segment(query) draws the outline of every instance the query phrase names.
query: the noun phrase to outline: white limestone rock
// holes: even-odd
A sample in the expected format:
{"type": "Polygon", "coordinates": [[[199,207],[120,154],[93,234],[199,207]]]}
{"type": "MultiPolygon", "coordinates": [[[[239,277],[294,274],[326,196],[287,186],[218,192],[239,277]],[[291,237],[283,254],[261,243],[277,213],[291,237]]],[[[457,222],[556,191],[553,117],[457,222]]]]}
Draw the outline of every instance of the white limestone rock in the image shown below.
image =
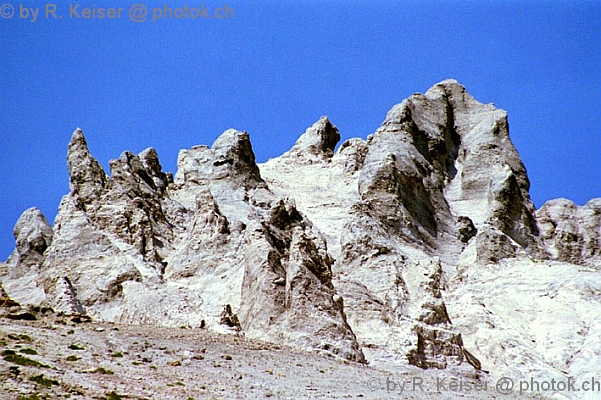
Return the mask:
{"type": "Polygon", "coordinates": [[[389,110],[382,125],[366,139],[350,139],[336,148],[341,133],[325,116],[309,127],[288,152],[257,166],[248,133],[232,129],[226,131],[210,146],[197,146],[179,152],[176,177],[162,171],[157,152],[150,148],[137,155],[127,152],[110,162],[110,177],[89,152],[82,131],[74,131],[67,156],[71,192],[63,198],[52,229],[37,209],[26,210],[15,227],[16,248],[6,264],[0,266],[1,285],[8,297],[23,305],[48,305],[63,312],[84,313],[101,320],[133,324],[199,327],[276,342],[283,342],[391,370],[408,363],[422,368],[447,368],[461,375],[487,370],[493,377],[579,379],[599,375],[600,331],[601,200],[595,199],[580,207],[565,199],[552,200],[536,212],[530,199],[527,172],[510,140],[506,112],[478,102],[455,80],[438,83],[424,94],[415,94],[389,110]]]}
{"type": "Polygon", "coordinates": [[[46,218],[38,208],[32,207],[22,213],[13,230],[16,243],[16,247],[15,251],[11,256],[8,262],[10,266],[10,277],[16,279],[32,273],[36,273],[43,262],[45,250],[52,244],[53,231],[46,218]]]}
{"type": "Polygon", "coordinates": [[[553,259],[581,265],[586,265],[601,268],[601,198],[589,200],[584,206],[579,206],[566,199],[556,199],[547,202],[535,213],[541,234],[547,249],[553,259]]]}
{"type": "Polygon", "coordinates": [[[243,329],[250,337],[260,337],[276,342],[283,341],[331,353],[348,360],[365,362],[365,358],[347,321],[344,313],[342,297],[337,297],[332,281],[331,260],[324,238],[296,209],[294,204],[281,201],[274,205],[270,211],[269,224],[253,225],[248,228],[250,235],[245,255],[245,272],[242,290],[242,302],[240,314],[243,329]]]}
{"type": "MultiPolygon", "coordinates": [[[[345,300],[345,310],[349,322],[372,363],[387,365],[391,357],[425,367],[443,367],[468,362],[477,368],[493,369],[498,361],[486,359],[482,366],[478,361],[479,352],[471,339],[462,341],[471,330],[462,330],[465,325],[454,324],[455,312],[445,319],[447,285],[449,281],[484,265],[535,259],[547,259],[555,234],[551,223],[544,224],[529,198],[529,183],[526,171],[509,137],[506,112],[478,102],[456,81],[448,80],[435,85],[423,95],[416,94],[391,109],[381,127],[365,141],[352,139],[341,146],[331,159],[307,160],[313,157],[302,153],[303,146],[295,145],[291,151],[260,166],[262,176],[276,193],[294,198],[299,210],[308,216],[325,235],[330,251],[337,261],[332,265],[334,285],[345,300]],[[425,276],[432,276],[426,265],[440,265],[440,278],[423,281],[425,276]],[[439,298],[418,289],[435,281],[433,293],[441,293],[439,298]]],[[[595,258],[581,256],[581,248],[592,249],[596,244],[596,222],[588,223],[576,219],[574,226],[589,226],[587,234],[580,233],[576,252],[589,263],[595,258]]],[[[314,128],[309,128],[304,136],[313,134],[313,141],[319,141],[314,128]]],[[[591,206],[585,213],[590,222],[593,213],[591,206]]],[[[551,219],[560,219],[556,212],[551,219]]]]}
{"type": "MultiPolygon", "coordinates": [[[[111,175],[107,176],[88,150],[82,130],[73,132],[67,157],[72,191],[62,199],[53,231],[37,209],[27,210],[16,225],[17,250],[11,260],[14,265],[3,286],[16,299],[47,304],[61,312],[89,315],[104,321],[138,324],[202,327],[225,333],[222,310],[227,308],[230,321],[241,319],[233,326],[235,331],[244,327],[246,336],[286,342],[335,355],[348,360],[365,362],[365,358],[345,317],[342,300],[334,301],[331,267],[332,261],[321,233],[295,209],[294,203],[277,197],[261,178],[247,133],[231,129],[223,133],[210,148],[201,146],[180,153],[179,168],[175,181],[162,171],[156,150],[150,148],[137,155],[126,151],[117,159],[110,161],[111,175]],[[282,281],[272,282],[270,263],[276,262],[287,267],[278,272],[282,281]],[[282,304],[276,290],[264,290],[266,279],[268,287],[285,288],[287,300],[282,304]],[[265,233],[256,238],[256,226],[265,233]],[[264,256],[270,260],[266,265],[259,262],[264,256]],[[261,245],[265,240],[269,249],[263,251],[261,245]]],[[[324,129],[336,129],[324,123],[324,129]]]]}

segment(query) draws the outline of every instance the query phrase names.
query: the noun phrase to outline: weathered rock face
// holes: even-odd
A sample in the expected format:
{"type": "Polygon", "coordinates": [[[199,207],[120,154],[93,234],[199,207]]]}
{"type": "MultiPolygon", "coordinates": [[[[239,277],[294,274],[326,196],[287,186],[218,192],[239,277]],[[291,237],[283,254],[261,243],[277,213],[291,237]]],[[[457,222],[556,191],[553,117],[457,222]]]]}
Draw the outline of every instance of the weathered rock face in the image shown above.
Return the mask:
{"type": "Polygon", "coordinates": [[[180,153],[176,178],[170,194],[170,198],[195,211],[177,248],[170,259],[165,274],[165,279],[176,280],[183,286],[194,282],[207,295],[204,301],[208,314],[215,315],[226,304],[237,310],[242,328],[246,335],[278,342],[282,341],[335,354],[346,359],[364,362],[364,356],[345,317],[342,302],[333,300],[336,293],[332,284],[331,265],[332,261],[321,233],[296,209],[293,202],[276,196],[262,179],[254,157],[247,133],[228,130],[210,147],[198,147],[180,153]],[[195,207],[190,207],[192,194],[195,196],[195,207]]]}
{"type": "Polygon", "coordinates": [[[526,171],[509,139],[505,112],[477,102],[456,81],[446,81],[434,86],[425,95],[415,94],[392,109],[379,129],[364,142],[356,139],[344,143],[334,156],[315,158],[315,147],[305,144],[323,142],[325,124],[323,119],[307,130],[290,152],[261,166],[262,174],[271,187],[281,194],[287,193],[297,200],[299,208],[324,231],[336,261],[333,267],[336,285],[345,299],[350,323],[362,343],[371,347],[386,346],[404,354],[415,365],[445,367],[448,361],[462,362],[464,353],[461,337],[452,327],[440,295],[435,303],[424,298],[424,293],[438,293],[444,288],[443,270],[448,280],[463,250],[473,241],[480,261],[486,262],[516,255],[514,247],[504,243],[518,243],[517,247],[534,255],[541,254],[537,226],[533,216],[534,208],[529,198],[526,171]],[[423,276],[438,276],[424,265],[439,265],[439,278],[423,281],[423,276]],[[490,230],[499,235],[497,246],[486,246],[490,230]],[[431,309],[432,316],[424,317],[411,309],[431,309]],[[425,285],[431,288],[431,292],[418,289],[425,285]]]}
{"type": "Polygon", "coordinates": [[[556,199],[546,203],[537,211],[536,216],[544,243],[550,255],[554,259],[581,265],[601,266],[601,199],[593,199],[580,207],[567,199],[556,199]]]}
{"type": "Polygon", "coordinates": [[[600,341],[592,336],[600,328],[585,316],[601,321],[601,307],[589,297],[598,292],[594,283],[586,283],[577,265],[593,267],[585,270],[598,281],[601,264],[601,199],[592,200],[581,208],[566,200],[553,200],[536,212],[530,199],[527,172],[509,138],[506,112],[477,102],[454,80],[445,81],[392,107],[379,129],[365,140],[351,138],[335,150],[341,134],[325,116],[307,129],[288,153],[257,166],[248,133],[229,129],[212,144],[180,151],[176,176],[163,172],[156,150],[150,148],[137,155],[127,152],[110,162],[110,177],[89,152],[81,129],[74,132],[67,155],[72,190],[62,200],[53,229],[37,209],[26,210],[14,229],[18,246],[5,267],[10,271],[1,282],[6,294],[23,305],[45,303],[61,311],[89,314],[95,318],[126,323],[200,327],[308,347],[353,361],[378,363],[405,362],[422,368],[487,369],[509,372],[513,367],[528,370],[524,359],[531,359],[534,370],[556,377],[565,360],[573,376],[583,376],[590,364],[564,353],[548,358],[530,345],[533,333],[500,306],[506,303],[542,314],[527,321],[549,320],[545,313],[573,301],[578,312],[570,322],[570,329],[558,330],[556,342],[576,340],[571,332],[580,332],[593,349],[601,348],[600,341]],[[546,279],[537,290],[533,274],[552,268],[559,280],[563,270],[572,288],[563,288],[546,279]],[[510,289],[506,294],[493,283],[498,274],[510,289]],[[500,355],[511,341],[513,356],[500,355]],[[527,284],[520,283],[519,274],[528,274],[527,284]],[[536,307],[539,297],[554,295],[536,307]]]}
{"type": "Polygon", "coordinates": [[[44,301],[44,293],[40,286],[39,276],[47,250],[52,245],[53,232],[47,220],[40,210],[34,207],[25,211],[18,220],[14,228],[14,234],[16,242],[16,248],[9,258],[6,264],[0,263],[0,276],[6,276],[6,280],[1,286],[11,293],[11,298],[19,303],[40,303],[44,301]]]}
{"type": "Polygon", "coordinates": [[[315,161],[328,161],[333,157],[335,147],[340,139],[340,135],[338,129],[329,121],[327,117],[323,116],[300,137],[292,148],[281,157],[288,157],[298,162],[311,163],[315,161]]]}
{"type": "Polygon", "coordinates": [[[382,126],[368,141],[369,149],[363,170],[359,178],[359,191],[364,201],[371,202],[380,215],[380,219],[397,231],[399,221],[389,220],[393,210],[399,207],[405,229],[404,234],[408,240],[416,240],[432,248],[440,248],[440,242],[451,243],[450,236],[457,237],[456,218],[467,217],[478,227],[484,224],[490,224],[514,240],[534,254],[539,254],[538,233],[533,214],[535,209],[528,195],[529,183],[525,169],[509,138],[506,113],[489,105],[480,104],[469,95],[462,86],[453,81],[444,81],[427,91],[425,95],[416,94],[393,108],[388,114],[382,126]]]}
{"type": "Polygon", "coordinates": [[[89,154],[87,143],[81,129],[77,128],[73,134],[68,149],[67,164],[70,176],[70,182],[71,196],[78,199],[78,204],[82,207],[87,204],[98,200],[107,183],[107,176],[98,161],[89,154]]]}
{"type": "Polygon", "coordinates": [[[199,146],[180,154],[178,173],[174,183],[170,175],[163,172],[155,149],[148,149],[137,155],[125,151],[118,159],[110,161],[111,173],[108,177],[89,152],[81,130],[75,130],[67,156],[72,192],[63,198],[53,231],[37,208],[23,214],[15,229],[18,246],[6,287],[9,292],[17,292],[25,286],[17,278],[28,275],[37,294],[32,300],[46,302],[58,311],[90,315],[107,321],[201,327],[236,332],[243,326],[245,335],[296,344],[360,362],[366,361],[345,316],[343,305],[332,284],[331,257],[321,233],[290,203],[274,195],[261,178],[247,133],[228,129],[211,147],[199,146]],[[229,322],[240,319],[240,323],[223,323],[223,308],[229,311],[229,322]]]}
{"type": "Polygon", "coordinates": [[[246,249],[245,258],[246,269],[242,286],[242,300],[241,315],[244,330],[254,336],[262,336],[276,342],[283,340],[307,347],[330,352],[349,360],[365,362],[365,358],[347,321],[343,308],[343,300],[336,292],[332,283],[331,265],[333,261],[327,250],[325,239],[296,209],[293,203],[281,201],[272,206],[267,224],[249,226],[249,245],[246,249]],[[337,338],[334,343],[323,338],[337,338]]]}
{"type": "Polygon", "coordinates": [[[48,249],[45,259],[41,279],[50,304],[57,309],[70,312],[88,312],[94,316],[113,321],[121,313],[125,285],[145,281],[157,284],[162,281],[163,259],[169,251],[168,247],[173,235],[170,225],[164,217],[161,206],[162,189],[154,182],[167,180],[156,168],[159,161],[151,162],[153,150],[142,152],[146,167],[140,157],[125,151],[119,159],[110,161],[112,177],[107,177],[97,161],[91,156],[81,130],[76,130],[72,137],[67,157],[71,183],[71,193],[62,199],[54,226],[55,244],[48,249]]]}
{"type": "Polygon", "coordinates": [[[35,273],[42,264],[44,259],[44,253],[51,244],[53,235],[52,228],[43,214],[39,209],[34,207],[25,211],[18,220],[14,228],[14,235],[16,242],[16,248],[9,261],[12,265],[11,272],[11,278],[20,278],[28,274],[32,269],[35,273]]]}
{"type": "MultiPolygon", "coordinates": [[[[470,325],[454,325],[444,298],[450,281],[475,274],[481,266],[512,260],[548,259],[556,236],[566,231],[580,232],[574,261],[583,264],[592,263],[591,250],[600,236],[597,217],[590,206],[581,212],[582,219],[574,221],[572,229],[549,229],[554,223],[541,224],[544,208],[536,214],[528,193],[529,183],[526,171],[509,138],[506,112],[476,101],[456,81],[443,81],[423,94],[416,94],[391,109],[381,127],[365,141],[352,139],[342,144],[332,157],[313,158],[311,151],[302,152],[302,143],[320,140],[313,126],[303,136],[313,135],[312,139],[303,138],[291,151],[260,166],[263,178],[279,195],[288,195],[295,199],[299,210],[307,215],[325,235],[335,261],[332,267],[335,287],[345,299],[345,310],[349,322],[371,361],[386,363],[392,353],[404,355],[409,362],[417,366],[441,368],[466,362],[479,369],[478,353],[489,350],[469,338],[466,342],[476,358],[465,347],[461,332],[474,332],[470,325]]],[[[557,212],[548,219],[558,220],[557,212]]],[[[487,357],[488,364],[496,362],[487,357]]]]}

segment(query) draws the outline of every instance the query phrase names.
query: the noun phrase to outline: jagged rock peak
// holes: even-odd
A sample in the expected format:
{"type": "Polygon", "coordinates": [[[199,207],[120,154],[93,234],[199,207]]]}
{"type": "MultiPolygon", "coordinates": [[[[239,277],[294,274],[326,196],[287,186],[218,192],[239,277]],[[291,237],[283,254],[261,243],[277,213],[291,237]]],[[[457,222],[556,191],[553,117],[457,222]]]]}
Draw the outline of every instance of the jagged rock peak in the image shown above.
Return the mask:
{"type": "Polygon", "coordinates": [[[444,97],[455,110],[455,112],[472,112],[476,114],[480,112],[487,111],[489,112],[496,111],[495,116],[497,118],[506,118],[506,113],[502,110],[495,108],[493,104],[485,104],[481,103],[471,95],[463,85],[454,79],[447,79],[433,85],[424,95],[426,97],[432,100],[436,100],[444,97]]]}
{"type": "Polygon", "coordinates": [[[154,148],[151,147],[144,150],[138,155],[140,159],[146,168],[151,172],[158,175],[162,172],[162,167],[159,160],[158,154],[154,148]]]}
{"type": "Polygon", "coordinates": [[[228,129],[218,137],[210,148],[206,144],[179,151],[177,164],[178,168],[174,181],[177,188],[181,188],[185,185],[196,185],[209,182],[233,183],[238,187],[249,189],[265,185],[257,165],[248,132],[228,129]]]}
{"type": "Polygon", "coordinates": [[[23,212],[16,224],[13,231],[16,242],[15,258],[14,260],[15,264],[11,272],[11,276],[15,278],[24,275],[32,268],[40,266],[43,261],[43,255],[46,249],[51,245],[53,233],[51,227],[43,213],[37,207],[32,207],[23,212]]]}
{"type": "Polygon", "coordinates": [[[286,155],[310,160],[317,159],[329,160],[333,157],[335,147],[340,140],[340,134],[338,128],[332,124],[326,116],[322,116],[319,120],[306,130],[304,134],[299,138],[291,149],[286,155]]]}
{"type": "Polygon", "coordinates": [[[235,174],[243,175],[256,180],[261,180],[259,168],[256,164],[255,158],[248,132],[230,129],[226,131],[213,143],[212,148],[214,155],[213,167],[217,167],[222,166],[227,164],[231,166],[227,169],[235,174]]]}
{"type": "Polygon", "coordinates": [[[0,279],[7,296],[20,304],[49,305],[59,312],[87,313],[97,320],[152,325],[202,327],[220,332],[229,327],[247,337],[303,347],[378,366],[405,361],[423,368],[466,368],[466,374],[487,366],[509,371],[580,375],[596,367],[594,357],[579,357],[578,349],[590,343],[599,349],[598,327],[590,323],[599,319],[599,275],[601,255],[601,200],[593,200],[581,208],[566,200],[551,201],[537,212],[529,198],[527,173],[509,137],[506,112],[478,102],[454,79],[437,83],[424,94],[415,94],[390,110],[383,125],[365,141],[352,138],[332,153],[341,135],[325,116],[308,128],[288,153],[257,167],[248,133],[231,129],[223,133],[212,146],[196,146],[180,152],[175,183],[163,172],[154,148],[136,155],[128,151],[110,162],[110,179],[90,154],[81,129],[74,131],[67,155],[72,191],[63,199],[52,231],[39,212],[27,210],[15,231],[18,246],[5,268],[0,262],[0,279]],[[543,330],[566,317],[565,329],[543,330]]]}
{"type": "Polygon", "coordinates": [[[52,243],[52,229],[42,211],[35,207],[31,207],[23,212],[16,224],[14,228],[14,235],[17,242],[17,250],[22,251],[34,250],[41,253],[52,243]]]}
{"type": "Polygon", "coordinates": [[[79,204],[86,204],[98,199],[106,186],[108,179],[103,169],[96,159],[91,155],[88,149],[87,143],[82,130],[78,127],[73,133],[68,147],[67,164],[70,177],[70,183],[71,195],[77,198],[79,204]]]}
{"type": "Polygon", "coordinates": [[[601,198],[592,199],[582,206],[579,206],[567,199],[556,199],[546,202],[536,213],[537,222],[547,250],[553,259],[559,260],[576,264],[601,267],[601,198]]]}
{"type": "Polygon", "coordinates": [[[173,182],[173,177],[171,173],[166,173],[162,172],[162,167],[160,163],[158,155],[155,149],[151,147],[144,150],[138,156],[144,167],[150,175],[158,190],[163,192],[167,189],[168,184],[173,182]]]}
{"type": "Polygon", "coordinates": [[[400,180],[401,186],[390,185],[386,187],[401,187],[401,200],[417,224],[417,232],[422,239],[429,241],[419,230],[424,227],[431,235],[445,230],[451,234],[454,217],[467,216],[478,230],[484,223],[493,226],[511,238],[535,257],[543,257],[534,216],[534,207],[528,193],[530,184],[524,165],[510,139],[506,112],[488,104],[479,103],[456,80],[446,80],[432,86],[425,94],[414,94],[390,110],[383,124],[368,141],[370,149],[360,184],[361,193],[372,196],[381,196],[378,184],[383,181],[382,176],[392,178],[392,183],[400,180]],[[415,184],[422,193],[412,200],[406,195],[415,184]],[[394,155],[394,169],[386,160],[390,152],[394,155]],[[414,207],[421,204],[426,207],[414,207]],[[429,215],[436,216],[434,220],[429,215]]]}

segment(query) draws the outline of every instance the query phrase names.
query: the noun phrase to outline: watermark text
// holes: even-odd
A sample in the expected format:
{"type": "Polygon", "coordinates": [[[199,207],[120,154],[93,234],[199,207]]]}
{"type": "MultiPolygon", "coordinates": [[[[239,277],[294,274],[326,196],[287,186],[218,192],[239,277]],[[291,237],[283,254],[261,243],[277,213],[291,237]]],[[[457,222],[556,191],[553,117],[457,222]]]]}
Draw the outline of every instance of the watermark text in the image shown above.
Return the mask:
{"type": "Polygon", "coordinates": [[[94,4],[90,7],[79,3],[65,4],[47,3],[42,7],[31,7],[30,5],[6,3],[0,6],[0,17],[5,19],[16,18],[33,23],[42,19],[51,20],[113,20],[126,19],[132,22],[138,23],[151,22],[155,23],[164,20],[196,20],[219,19],[234,19],[234,9],[226,4],[220,7],[211,8],[204,5],[188,5],[173,7],[168,4],[158,7],[149,7],[141,2],[127,7],[101,7],[94,4]]]}
{"type": "Polygon", "coordinates": [[[368,380],[366,384],[367,388],[372,391],[384,391],[391,395],[402,395],[408,393],[440,393],[444,392],[453,393],[485,392],[496,393],[503,395],[516,394],[523,395],[535,393],[549,395],[556,393],[594,392],[601,393],[601,379],[594,377],[578,381],[570,377],[563,379],[552,378],[548,379],[540,379],[532,378],[518,380],[503,376],[495,381],[462,379],[454,377],[438,377],[428,380],[417,376],[400,378],[391,375],[384,378],[373,378],[368,380]]]}

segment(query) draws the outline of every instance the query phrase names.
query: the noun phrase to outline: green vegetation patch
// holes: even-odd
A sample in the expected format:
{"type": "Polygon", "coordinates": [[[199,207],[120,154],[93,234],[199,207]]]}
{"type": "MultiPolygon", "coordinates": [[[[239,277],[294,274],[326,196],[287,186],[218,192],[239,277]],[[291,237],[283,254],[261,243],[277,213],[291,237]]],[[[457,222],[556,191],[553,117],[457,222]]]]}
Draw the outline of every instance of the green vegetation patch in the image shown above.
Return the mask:
{"type": "Polygon", "coordinates": [[[38,355],[38,352],[34,349],[29,348],[25,348],[20,350],[21,353],[31,355],[38,355]]]}
{"type": "Polygon", "coordinates": [[[93,373],[98,373],[106,375],[113,375],[114,373],[113,371],[106,369],[103,367],[99,367],[94,370],[90,372],[93,373]]]}
{"type": "Polygon", "coordinates": [[[13,363],[24,366],[28,366],[39,367],[49,368],[50,367],[39,362],[20,355],[13,350],[5,350],[2,354],[5,361],[13,363]]]}
{"type": "Polygon", "coordinates": [[[105,393],[105,395],[104,400],[121,400],[123,399],[122,395],[117,394],[116,392],[112,391],[113,392],[109,392],[105,393]]]}
{"type": "Polygon", "coordinates": [[[18,335],[9,334],[8,337],[9,339],[26,342],[30,343],[34,341],[33,340],[30,336],[24,334],[18,335]]]}
{"type": "Polygon", "coordinates": [[[16,399],[19,400],[41,400],[39,396],[35,393],[31,393],[33,394],[25,395],[21,395],[16,399]]]}
{"type": "Polygon", "coordinates": [[[74,350],[85,350],[85,348],[76,344],[72,344],[68,346],[69,349],[74,350]]]}
{"type": "Polygon", "coordinates": [[[38,375],[30,377],[29,381],[35,382],[41,385],[46,387],[50,387],[53,385],[59,386],[60,384],[57,380],[45,378],[43,374],[38,375]]]}

